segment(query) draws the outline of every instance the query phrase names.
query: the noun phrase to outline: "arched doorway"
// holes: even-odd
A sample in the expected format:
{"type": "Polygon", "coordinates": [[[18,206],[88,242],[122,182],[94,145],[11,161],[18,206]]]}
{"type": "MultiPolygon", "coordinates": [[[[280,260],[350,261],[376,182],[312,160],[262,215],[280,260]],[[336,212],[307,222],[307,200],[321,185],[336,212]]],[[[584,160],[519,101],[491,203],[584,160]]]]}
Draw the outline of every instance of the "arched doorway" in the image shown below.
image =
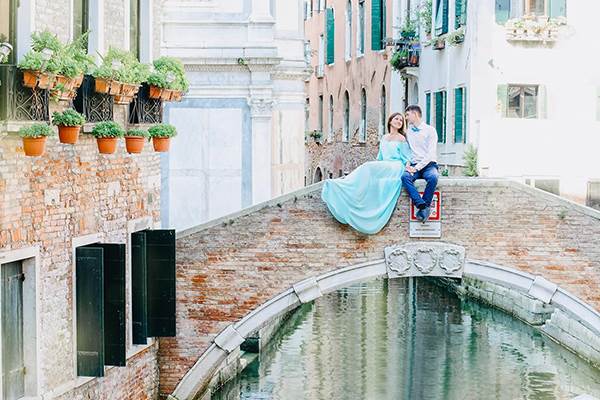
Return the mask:
{"type": "Polygon", "coordinates": [[[320,167],[317,167],[315,171],[313,182],[313,183],[317,183],[323,180],[323,175],[320,167]]]}

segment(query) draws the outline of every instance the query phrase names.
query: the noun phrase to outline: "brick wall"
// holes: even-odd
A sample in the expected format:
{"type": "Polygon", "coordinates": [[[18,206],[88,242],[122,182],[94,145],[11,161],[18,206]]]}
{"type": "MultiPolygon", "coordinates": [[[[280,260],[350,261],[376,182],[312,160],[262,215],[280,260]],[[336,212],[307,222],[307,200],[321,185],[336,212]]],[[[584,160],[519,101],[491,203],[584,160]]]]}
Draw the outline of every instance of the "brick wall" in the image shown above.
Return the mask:
{"type": "MultiPolygon", "coordinates": [[[[147,143],[144,154],[132,156],[126,154],[123,141],[115,155],[99,156],[95,139],[83,133],[75,146],[59,144],[57,138],[49,138],[46,154],[38,158],[24,157],[21,139],[15,135],[2,133],[0,140],[0,255],[11,250],[39,246],[41,255],[39,269],[38,296],[40,300],[38,335],[40,375],[42,392],[54,389],[75,379],[73,344],[73,296],[71,239],[90,234],[101,234],[105,242],[125,243],[128,221],[148,216],[155,221],[160,221],[160,180],[159,157],[147,143]]],[[[134,368],[127,368],[128,374],[135,378],[134,368]]],[[[122,372],[112,374],[122,380],[122,372]]],[[[110,386],[110,376],[102,380],[110,386]]],[[[133,378],[129,385],[136,385],[133,378]]],[[[152,362],[147,367],[152,370],[152,362]]]]}
{"type": "MultiPolygon", "coordinates": [[[[224,219],[215,225],[177,239],[177,270],[177,338],[161,339],[159,357],[162,396],[170,393],[218,332],[233,321],[237,320],[267,300],[305,277],[370,260],[383,258],[383,248],[388,245],[408,241],[408,200],[404,192],[390,222],[382,232],[373,236],[363,236],[335,221],[320,199],[320,193],[319,189],[305,196],[292,197],[287,201],[277,200],[270,206],[234,219],[224,219]]],[[[597,290],[600,280],[600,216],[548,194],[513,183],[492,180],[441,180],[443,231],[442,240],[466,246],[468,258],[493,262],[543,276],[578,296],[600,311],[600,295],[597,290]]]]}

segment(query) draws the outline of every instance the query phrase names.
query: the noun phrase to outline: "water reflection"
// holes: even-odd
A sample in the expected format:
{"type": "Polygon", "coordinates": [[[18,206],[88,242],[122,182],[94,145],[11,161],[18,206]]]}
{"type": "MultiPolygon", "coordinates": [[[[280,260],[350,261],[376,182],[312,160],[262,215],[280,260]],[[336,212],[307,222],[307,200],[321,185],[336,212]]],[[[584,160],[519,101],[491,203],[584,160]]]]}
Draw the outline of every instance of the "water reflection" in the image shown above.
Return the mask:
{"type": "Polygon", "coordinates": [[[212,395],[214,400],[265,399],[487,399],[569,399],[584,393],[598,396],[600,392],[600,371],[543,336],[527,325],[497,310],[469,301],[464,301],[442,288],[422,279],[398,279],[394,280],[378,280],[350,287],[322,297],[313,304],[305,306],[291,318],[268,347],[244,371],[240,376],[212,395]]]}

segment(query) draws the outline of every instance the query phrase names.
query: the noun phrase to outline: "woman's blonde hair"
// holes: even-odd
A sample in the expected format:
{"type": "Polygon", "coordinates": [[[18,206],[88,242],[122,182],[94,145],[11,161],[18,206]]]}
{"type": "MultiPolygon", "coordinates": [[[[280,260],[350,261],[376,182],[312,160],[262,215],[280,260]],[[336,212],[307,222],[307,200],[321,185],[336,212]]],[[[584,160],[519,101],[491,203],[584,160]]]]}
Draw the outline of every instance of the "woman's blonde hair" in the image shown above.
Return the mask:
{"type": "Polygon", "coordinates": [[[406,120],[404,114],[397,112],[390,115],[387,122],[387,132],[391,134],[391,121],[397,116],[401,116],[402,120],[402,127],[399,131],[399,133],[406,137],[406,120]]]}

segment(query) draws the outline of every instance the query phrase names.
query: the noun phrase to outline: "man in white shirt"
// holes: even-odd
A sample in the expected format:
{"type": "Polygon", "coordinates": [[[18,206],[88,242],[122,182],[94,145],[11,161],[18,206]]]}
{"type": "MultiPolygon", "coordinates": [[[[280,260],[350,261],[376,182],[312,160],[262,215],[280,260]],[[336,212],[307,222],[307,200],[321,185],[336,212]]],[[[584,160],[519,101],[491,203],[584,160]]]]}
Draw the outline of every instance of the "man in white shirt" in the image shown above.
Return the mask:
{"type": "Polygon", "coordinates": [[[437,145],[438,137],[435,128],[422,121],[422,113],[421,108],[417,105],[410,105],[406,110],[406,119],[409,124],[407,131],[407,139],[413,154],[411,165],[407,166],[405,171],[402,176],[402,182],[414,204],[419,209],[416,213],[417,218],[422,222],[426,222],[431,213],[431,204],[438,180],[439,174],[436,160],[437,156],[437,145]],[[422,198],[414,183],[416,179],[424,179],[427,183],[422,198]]]}

